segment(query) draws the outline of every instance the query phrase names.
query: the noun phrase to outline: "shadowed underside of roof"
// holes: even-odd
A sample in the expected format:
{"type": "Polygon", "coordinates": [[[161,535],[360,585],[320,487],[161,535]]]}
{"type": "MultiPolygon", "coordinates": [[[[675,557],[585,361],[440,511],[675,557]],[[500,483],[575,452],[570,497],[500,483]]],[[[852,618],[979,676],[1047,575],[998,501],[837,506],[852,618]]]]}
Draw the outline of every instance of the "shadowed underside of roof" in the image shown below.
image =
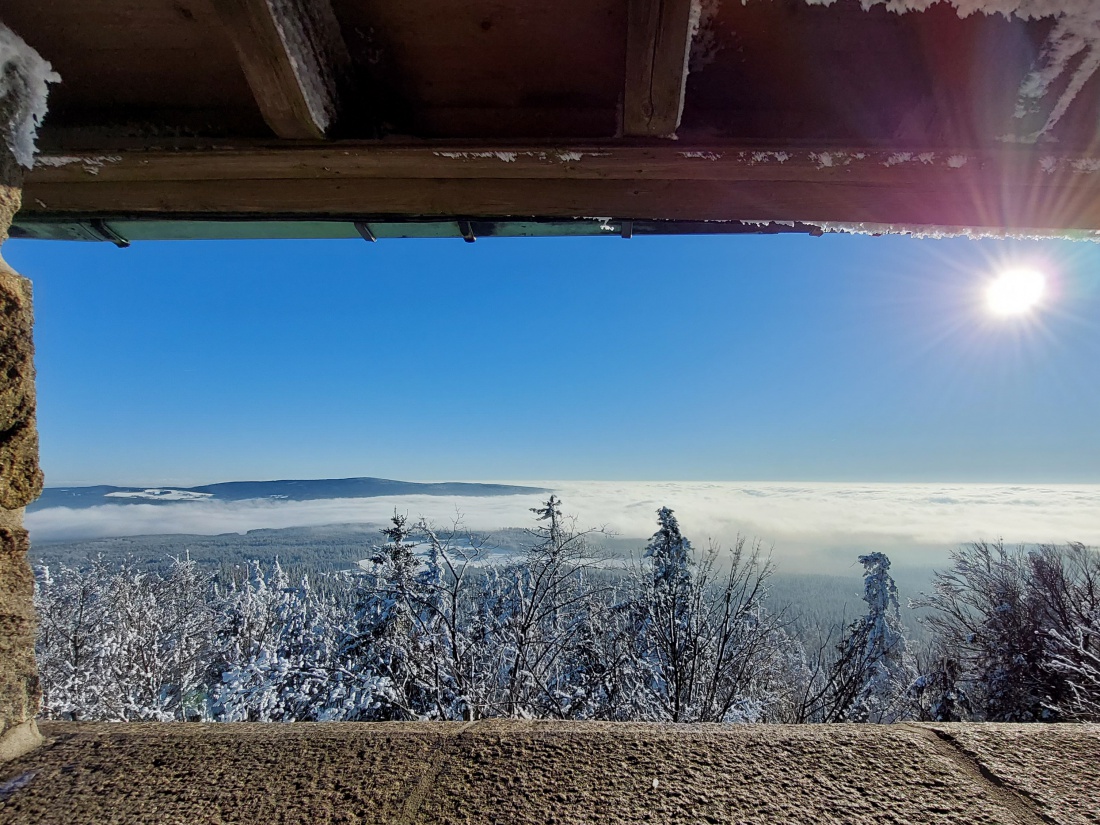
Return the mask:
{"type": "Polygon", "coordinates": [[[594,234],[703,231],[895,231],[1092,236],[1100,227],[1100,11],[1083,0],[1037,3],[1032,0],[836,0],[564,0],[550,4],[504,1],[307,0],[10,0],[2,18],[61,73],[39,141],[42,156],[28,180],[16,235],[119,240],[148,237],[465,235],[477,236],[469,221],[492,225],[486,234],[594,234]]]}
{"type": "Polygon", "coordinates": [[[1090,823],[1100,808],[1100,727],[1083,725],[1045,726],[968,725],[704,726],[486,721],[477,723],[195,724],[43,724],[48,745],[0,768],[0,823],[46,822],[93,823],[236,821],[326,823],[632,823],[636,822],[871,823],[1090,823]]]}

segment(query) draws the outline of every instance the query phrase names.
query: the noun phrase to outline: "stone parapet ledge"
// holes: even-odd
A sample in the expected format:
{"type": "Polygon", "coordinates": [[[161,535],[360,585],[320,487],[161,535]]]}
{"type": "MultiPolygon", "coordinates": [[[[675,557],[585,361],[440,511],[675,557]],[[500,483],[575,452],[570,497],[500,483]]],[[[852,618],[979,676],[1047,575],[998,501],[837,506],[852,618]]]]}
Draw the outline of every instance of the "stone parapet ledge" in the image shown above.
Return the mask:
{"type": "Polygon", "coordinates": [[[1100,725],[939,725],[678,725],[487,720],[473,723],[119,724],[42,723],[46,746],[0,767],[0,823],[192,823],[196,822],[369,823],[537,823],[623,825],[627,823],[874,823],[956,823],[996,825],[1096,822],[1100,808],[1100,725]]]}

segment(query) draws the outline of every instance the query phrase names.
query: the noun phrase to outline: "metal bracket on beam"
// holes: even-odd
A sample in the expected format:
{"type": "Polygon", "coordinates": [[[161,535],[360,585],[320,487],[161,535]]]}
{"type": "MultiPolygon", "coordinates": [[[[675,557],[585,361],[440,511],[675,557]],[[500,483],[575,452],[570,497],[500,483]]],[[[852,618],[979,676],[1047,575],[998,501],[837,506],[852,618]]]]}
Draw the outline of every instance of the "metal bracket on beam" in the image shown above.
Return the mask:
{"type": "Polygon", "coordinates": [[[475,235],[470,221],[461,220],[457,221],[459,230],[465,242],[472,243],[476,241],[476,235],[475,235]]]}
{"type": "Polygon", "coordinates": [[[130,245],[130,241],[124,238],[112,229],[105,220],[99,219],[93,219],[88,224],[90,231],[101,240],[110,242],[119,248],[128,248],[130,245]]]}
{"type": "Polygon", "coordinates": [[[624,239],[628,239],[632,238],[633,232],[633,220],[624,220],[621,224],[621,237],[624,239]]]}
{"type": "Polygon", "coordinates": [[[368,223],[364,222],[354,222],[354,227],[362,238],[366,241],[373,243],[378,240],[372,231],[368,223]]]}

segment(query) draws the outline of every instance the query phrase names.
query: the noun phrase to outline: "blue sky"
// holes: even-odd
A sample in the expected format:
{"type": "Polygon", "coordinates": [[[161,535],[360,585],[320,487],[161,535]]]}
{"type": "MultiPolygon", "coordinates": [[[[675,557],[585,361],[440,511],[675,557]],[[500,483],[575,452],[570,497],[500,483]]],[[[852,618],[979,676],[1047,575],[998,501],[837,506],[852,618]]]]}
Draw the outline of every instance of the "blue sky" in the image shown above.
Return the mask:
{"type": "Polygon", "coordinates": [[[145,243],[121,251],[110,245],[11,241],[3,249],[10,264],[34,281],[42,459],[49,485],[197,483],[236,479],[372,475],[417,480],[557,479],[1100,482],[1100,244],[947,240],[846,236],[726,237],[455,240],[145,243]],[[1044,269],[1050,294],[1042,309],[1027,318],[994,319],[983,306],[983,286],[998,269],[1021,263],[1044,269]]]}

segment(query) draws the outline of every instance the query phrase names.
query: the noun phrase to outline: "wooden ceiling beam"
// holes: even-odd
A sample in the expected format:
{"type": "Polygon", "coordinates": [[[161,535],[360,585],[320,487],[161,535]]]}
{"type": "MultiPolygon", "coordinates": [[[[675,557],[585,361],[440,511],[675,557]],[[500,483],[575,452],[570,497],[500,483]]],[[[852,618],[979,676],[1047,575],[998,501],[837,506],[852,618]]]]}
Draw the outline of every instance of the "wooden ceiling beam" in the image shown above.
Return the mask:
{"type": "Polygon", "coordinates": [[[1100,186],[1100,167],[1091,155],[1053,154],[1049,147],[1007,146],[978,150],[901,152],[877,147],[787,145],[782,148],[732,144],[686,145],[682,144],[628,145],[618,142],[563,144],[439,142],[403,144],[341,141],[337,142],[280,144],[240,142],[216,148],[85,150],[77,154],[40,153],[27,179],[33,183],[99,185],[109,182],[169,182],[214,180],[402,178],[651,179],[684,180],[848,182],[882,186],[933,181],[956,184],[961,196],[976,182],[1047,186],[1066,177],[1100,186]]]}
{"type": "Polygon", "coordinates": [[[512,216],[575,217],[600,215],[634,219],[823,221],[943,225],[980,228],[1100,230],[1100,169],[1087,157],[1057,156],[1016,147],[966,153],[900,153],[874,149],[769,151],[732,147],[586,145],[581,147],[440,145],[396,146],[337,143],[320,146],[258,147],[198,151],[124,152],[83,157],[43,156],[25,181],[24,210],[28,215],[113,216],[125,215],[252,216],[512,216]]]}
{"type": "Polygon", "coordinates": [[[1100,172],[1089,158],[1049,155],[1020,148],[967,154],[737,150],[733,147],[587,146],[566,150],[527,146],[369,146],[339,143],[326,146],[179,152],[136,152],[84,157],[43,157],[24,182],[23,211],[28,218],[176,217],[180,219],[256,217],[544,217],[610,216],[620,219],[826,221],[1016,230],[1100,230],[1100,172]]]}
{"type": "Polygon", "coordinates": [[[869,231],[904,231],[933,225],[981,230],[1056,233],[1067,231],[1100,232],[1100,201],[1090,189],[1000,187],[970,192],[967,200],[960,199],[957,190],[934,183],[883,188],[859,184],[802,181],[572,180],[384,178],[366,181],[326,180],[260,180],[244,186],[234,181],[147,182],[105,183],[94,186],[27,184],[22,215],[30,219],[68,220],[148,218],[187,220],[256,218],[372,220],[392,218],[574,218],[591,215],[636,220],[791,222],[810,224],[875,224],[869,231]]]}
{"type": "Polygon", "coordinates": [[[351,61],[336,18],[329,0],[213,0],[236,50],[240,64],[264,119],[278,138],[303,140],[325,138],[340,114],[342,92],[350,75],[351,61]]]}
{"type": "Polygon", "coordinates": [[[629,136],[671,137],[675,134],[682,114],[692,36],[691,9],[693,0],[628,0],[627,46],[623,108],[623,134],[629,136]]]}

